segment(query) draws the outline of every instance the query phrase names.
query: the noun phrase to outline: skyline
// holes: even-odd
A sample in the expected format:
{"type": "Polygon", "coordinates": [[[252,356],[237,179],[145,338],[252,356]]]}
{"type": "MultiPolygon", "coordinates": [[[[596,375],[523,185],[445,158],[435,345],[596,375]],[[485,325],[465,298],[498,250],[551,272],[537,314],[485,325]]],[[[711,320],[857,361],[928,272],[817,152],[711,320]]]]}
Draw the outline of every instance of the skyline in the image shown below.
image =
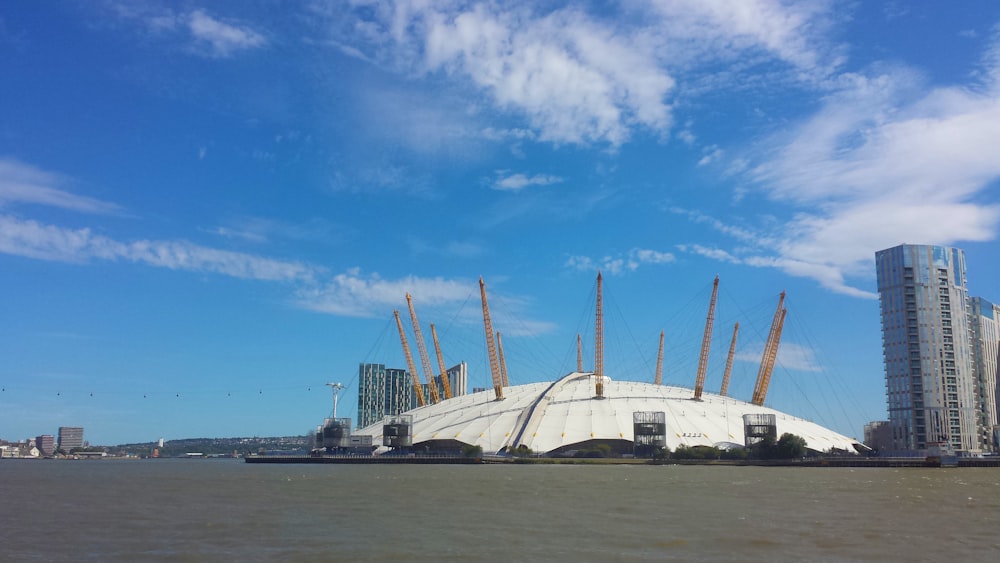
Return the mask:
{"type": "Polygon", "coordinates": [[[960,10],[925,2],[876,6],[845,2],[663,0],[646,4],[347,2],[105,2],[8,5],[0,15],[0,197],[0,436],[12,440],[50,432],[58,426],[84,426],[92,443],[144,442],[161,438],[304,434],[332,410],[327,381],[343,382],[339,415],[356,417],[357,365],[368,362],[405,368],[392,316],[411,292],[422,326],[436,323],[447,365],[469,362],[469,387],[489,387],[476,280],[486,279],[495,330],[502,331],[512,384],[554,379],[575,369],[576,333],[584,334],[585,365],[592,365],[594,276],[604,273],[608,377],[652,380],[659,330],[667,332],[663,382],[692,387],[712,279],[720,275],[720,294],[706,390],[717,390],[734,320],[742,324],[731,394],[747,401],[778,293],[787,290],[789,315],[767,404],[859,438],[863,423],[887,418],[874,252],[904,243],[954,246],[965,251],[970,295],[1000,302],[1000,159],[1000,5],[979,0],[960,10]]]}

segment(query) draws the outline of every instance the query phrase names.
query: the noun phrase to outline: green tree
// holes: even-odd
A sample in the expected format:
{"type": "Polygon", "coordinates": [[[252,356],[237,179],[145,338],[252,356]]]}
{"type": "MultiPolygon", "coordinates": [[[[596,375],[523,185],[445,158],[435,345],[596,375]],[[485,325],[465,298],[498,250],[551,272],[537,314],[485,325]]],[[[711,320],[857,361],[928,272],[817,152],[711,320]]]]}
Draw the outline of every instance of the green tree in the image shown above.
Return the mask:
{"type": "Polygon", "coordinates": [[[790,433],[784,433],[779,439],[777,443],[777,457],[781,459],[791,459],[804,457],[806,453],[806,442],[804,438],[790,433]]]}

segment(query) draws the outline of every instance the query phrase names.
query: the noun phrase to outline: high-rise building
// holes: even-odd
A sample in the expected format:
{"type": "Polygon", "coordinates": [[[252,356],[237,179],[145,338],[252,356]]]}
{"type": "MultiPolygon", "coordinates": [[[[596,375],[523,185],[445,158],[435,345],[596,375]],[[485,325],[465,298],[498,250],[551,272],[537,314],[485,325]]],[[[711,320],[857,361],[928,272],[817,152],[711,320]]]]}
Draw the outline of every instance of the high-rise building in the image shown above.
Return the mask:
{"type": "Polygon", "coordinates": [[[81,427],[59,427],[58,432],[58,447],[66,453],[69,453],[72,448],[76,448],[83,447],[84,443],[83,438],[83,433],[84,429],[81,427]]]}
{"type": "MultiPolygon", "coordinates": [[[[467,394],[467,364],[462,362],[446,370],[452,397],[457,397],[467,394]]],[[[434,377],[433,381],[437,388],[439,398],[443,400],[445,397],[443,384],[439,375],[434,377]]],[[[422,387],[424,391],[425,398],[425,402],[430,401],[430,395],[428,387],[425,383],[422,387]]]]}
{"type": "MultiPolygon", "coordinates": [[[[359,373],[358,408],[358,428],[364,428],[382,420],[387,416],[394,416],[418,406],[414,393],[412,378],[406,370],[386,367],[382,364],[360,364],[359,373]]],[[[467,364],[462,362],[446,370],[453,398],[467,393],[467,364]]],[[[437,387],[439,398],[444,399],[444,388],[440,376],[433,376],[433,384],[437,387]]],[[[420,387],[426,404],[431,402],[429,383],[422,383],[420,387]]]]}
{"type": "Polygon", "coordinates": [[[409,375],[404,369],[386,368],[384,364],[362,363],[359,368],[358,407],[358,427],[363,428],[380,421],[387,415],[394,415],[407,411],[416,406],[416,398],[413,391],[412,381],[409,375]]]}
{"type": "Polygon", "coordinates": [[[984,434],[984,441],[992,451],[1000,451],[1000,425],[998,425],[998,413],[1000,409],[998,402],[997,384],[1000,377],[1000,366],[997,359],[1000,354],[1000,307],[978,296],[971,299],[972,306],[974,341],[974,360],[981,413],[981,424],[984,434]]]}
{"type": "Polygon", "coordinates": [[[967,292],[964,253],[959,249],[937,246],[906,244],[876,252],[877,282],[880,300],[888,410],[894,450],[920,451],[932,447],[949,448],[959,454],[978,455],[983,448],[976,373],[974,367],[970,302],[967,292]]]}

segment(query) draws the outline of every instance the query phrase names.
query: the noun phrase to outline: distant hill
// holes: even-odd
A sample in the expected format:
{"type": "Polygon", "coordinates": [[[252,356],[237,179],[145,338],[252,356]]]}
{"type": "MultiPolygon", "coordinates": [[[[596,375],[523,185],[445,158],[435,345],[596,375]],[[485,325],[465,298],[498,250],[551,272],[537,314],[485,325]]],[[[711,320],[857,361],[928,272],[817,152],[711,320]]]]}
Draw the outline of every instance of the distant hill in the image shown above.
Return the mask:
{"type": "Polygon", "coordinates": [[[238,454],[257,453],[261,451],[286,450],[301,450],[306,452],[313,447],[313,436],[287,436],[285,437],[246,437],[224,438],[190,438],[165,441],[163,447],[159,448],[156,442],[133,443],[106,447],[106,451],[112,455],[131,455],[146,457],[153,455],[153,450],[159,450],[159,457],[181,457],[195,452],[207,455],[238,454]]]}

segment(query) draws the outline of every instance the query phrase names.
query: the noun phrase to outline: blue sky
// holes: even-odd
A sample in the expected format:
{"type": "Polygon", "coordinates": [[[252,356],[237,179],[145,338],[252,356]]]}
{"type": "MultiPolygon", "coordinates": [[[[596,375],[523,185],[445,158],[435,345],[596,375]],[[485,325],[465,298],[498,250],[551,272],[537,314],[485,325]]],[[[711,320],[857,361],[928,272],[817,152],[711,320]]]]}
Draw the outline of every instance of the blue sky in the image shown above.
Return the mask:
{"type": "Polygon", "coordinates": [[[329,380],[345,383],[339,416],[354,416],[359,362],[405,366],[392,314],[410,291],[430,345],[428,323],[436,323],[447,363],[469,362],[470,386],[490,386],[476,280],[486,278],[495,328],[503,333],[512,384],[552,379],[575,368],[576,333],[582,333],[587,367],[592,366],[595,272],[604,272],[608,376],[652,381],[660,330],[666,331],[664,382],[692,387],[713,276],[722,280],[706,389],[717,392],[734,321],[742,324],[730,394],[748,400],[778,293],[788,291],[788,318],[768,403],[857,437],[866,421],[886,417],[874,251],[906,242],[958,246],[966,251],[970,293],[1000,301],[997,235],[1000,219],[1000,7],[997,3],[670,0],[599,3],[523,2],[13,2],[0,11],[0,438],[18,439],[81,424],[92,442],[108,444],[164,438],[301,434],[330,414],[329,380]]]}

